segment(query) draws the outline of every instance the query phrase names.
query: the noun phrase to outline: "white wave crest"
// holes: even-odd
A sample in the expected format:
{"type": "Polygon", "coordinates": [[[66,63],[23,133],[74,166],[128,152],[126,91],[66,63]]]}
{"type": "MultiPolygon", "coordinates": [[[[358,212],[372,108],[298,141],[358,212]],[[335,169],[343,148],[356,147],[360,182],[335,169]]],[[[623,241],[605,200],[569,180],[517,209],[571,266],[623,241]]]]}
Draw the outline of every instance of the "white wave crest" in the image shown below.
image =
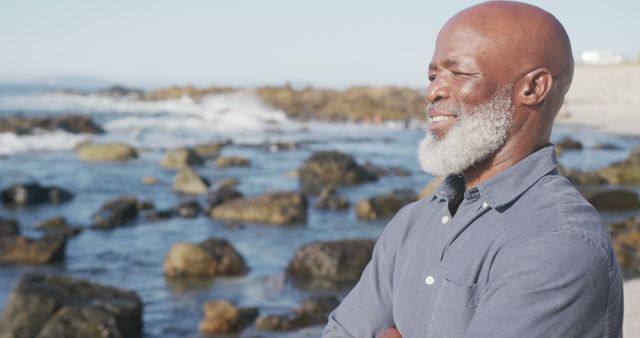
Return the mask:
{"type": "Polygon", "coordinates": [[[0,133],[0,155],[8,155],[25,152],[42,151],[64,151],[73,149],[80,142],[87,140],[87,135],[76,135],[61,131],[29,135],[23,135],[19,136],[12,133],[0,133]]]}

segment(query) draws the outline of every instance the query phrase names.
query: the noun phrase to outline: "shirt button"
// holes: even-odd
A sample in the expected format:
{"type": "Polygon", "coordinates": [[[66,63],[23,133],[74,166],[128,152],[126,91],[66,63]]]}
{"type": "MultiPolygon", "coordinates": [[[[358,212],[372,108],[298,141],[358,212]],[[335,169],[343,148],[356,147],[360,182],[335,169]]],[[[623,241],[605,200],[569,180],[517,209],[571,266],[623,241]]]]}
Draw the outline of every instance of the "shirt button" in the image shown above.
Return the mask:
{"type": "Polygon", "coordinates": [[[427,276],[425,280],[425,283],[428,285],[432,285],[434,282],[435,281],[433,277],[431,276],[427,276]]]}
{"type": "Polygon", "coordinates": [[[482,208],[485,209],[489,207],[489,204],[486,202],[485,201],[482,205],[482,208]]]}
{"type": "Polygon", "coordinates": [[[449,218],[448,216],[444,216],[441,218],[441,222],[444,224],[447,224],[449,222],[449,218]]]}

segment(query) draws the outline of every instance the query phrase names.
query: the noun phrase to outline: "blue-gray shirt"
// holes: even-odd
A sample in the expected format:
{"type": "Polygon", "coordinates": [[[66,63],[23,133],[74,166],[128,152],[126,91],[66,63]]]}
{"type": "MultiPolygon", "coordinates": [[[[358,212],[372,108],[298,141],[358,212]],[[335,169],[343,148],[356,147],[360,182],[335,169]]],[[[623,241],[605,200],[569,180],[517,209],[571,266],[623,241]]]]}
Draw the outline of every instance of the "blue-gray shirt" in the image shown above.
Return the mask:
{"type": "Polygon", "coordinates": [[[389,327],[396,326],[404,338],[421,337],[618,337],[622,336],[623,300],[622,278],[607,229],[598,213],[580,194],[567,179],[558,174],[554,147],[550,144],[478,186],[465,191],[461,176],[449,176],[433,195],[404,207],[388,224],[376,244],[372,257],[359,282],[330,316],[322,337],[375,337],[389,327]],[[463,197],[455,216],[449,212],[448,201],[463,197]]]}

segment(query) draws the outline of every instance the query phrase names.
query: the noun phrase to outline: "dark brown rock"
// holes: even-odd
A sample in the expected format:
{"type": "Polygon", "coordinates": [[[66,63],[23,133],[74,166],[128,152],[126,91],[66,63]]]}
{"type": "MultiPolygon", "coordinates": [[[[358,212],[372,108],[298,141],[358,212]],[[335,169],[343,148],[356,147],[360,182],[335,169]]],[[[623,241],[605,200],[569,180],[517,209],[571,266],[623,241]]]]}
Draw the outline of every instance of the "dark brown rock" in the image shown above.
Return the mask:
{"type": "Polygon", "coordinates": [[[329,187],[322,190],[318,196],[315,205],[316,208],[326,210],[343,210],[348,209],[350,204],[349,200],[342,196],[338,195],[337,191],[333,187],[329,187]]]}
{"type": "Polygon", "coordinates": [[[49,117],[27,117],[18,115],[8,117],[0,118],[0,132],[7,133],[14,133],[19,135],[32,134],[37,130],[54,131],[59,129],[70,133],[101,134],[105,131],[88,116],[76,115],[65,115],[49,117]]]}
{"type": "Polygon", "coordinates": [[[202,209],[198,201],[194,200],[189,200],[178,203],[175,208],[176,212],[180,217],[189,218],[193,218],[197,217],[200,213],[202,209]]]}
{"type": "Polygon", "coordinates": [[[36,273],[28,273],[21,277],[11,295],[0,319],[0,337],[29,338],[57,338],[61,337],[78,338],[109,337],[135,338],[142,337],[142,301],[135,293],[104,286],[86,281],[59,276],[36,273]]]}
{"type": "Polygon", "coordinates": [[[94,214],[91,228],[96,229],[112,229],[118,227],[124,226],[136,218],[138,214],[138,199],[132,196],[124,196],[106,202],[97,213],[94,214]]]}
{"type": "Polygon", "coordinates": [[[308,281],[316,279],[323,281],[334,282],[354,282],[358,280],[370,258],[375,244],[375,240],[363,239],[351,239],[349,240],[325,241],[315,241],[303,246],[296,251],[293,258],[288,265],[287,270],[288,274],[294,278],[308,281]]]}
{"type": "Polygon", "coordinates": [[[289,313],[261,316],[256,319],[255,325],[257,330],[272,331],[288,331],[316,325],[325,324],[329,313],[336,308],[339,303],[335,297],[331,296],[309,298],[304,301],[302,307],[295,309],[289,313]]]}
{"type": "Polygon", "coordinates": [[[353,185],[377,180],[377,176],[369,171],[364,167],[360,165],[349,155],[335,151],[321,151],[313,154],[298,171],[299,178],[303,191],[310,194],[317,194],[325,187],[330,186],[353,185]]]}
{"type": "Polygon", "coordinates": [[[584,172],[577,170],[564,167],[559,167],[560,174],[564,176],[568,179],[575,185],[598,185],[607,183],[605,179],[597,172],[593,171],[589,172],[584,172]]]}
{"type": "Polygon", "coordinates": [[[247,199],[243,198],[239,198],[233,199],[216,207],[211,210],[210,215],[213,219],[273,224],[287,224],[305,222],[307,217],[307,200],[301,193],[295,192],[269,192],[256,197],[247,199]]]}
{"type": "Polygon", "coordinates": [[[568,137],[566,137],[556,143],[556,148],[562,150],[560,151],[569,150],[581,150],[583,147],[581,143],[572,139],[568,137]]]}
{"type": "Polygon", "coordinates": [[[247,158],[236,156],[227,156],[225,157],[219,157],[216,161],[216,165],[218,168],[235,167],[247,167],[251,165],[251,160],[247,158]]]}
{"type": "Polygon", "coordinates": [[[0,237],[7,236],[19,235],[20,233],[19,223],[15,219],[11,219],[0,217],[0,237]]]}
{"type": "Polygon", "coordinates": [[[239,308],[227,301],[212,301],[204,304],[203,306],[205,314],[203,320],[200,322],[199,327],[200,331],[210,334],[231,334],[236,333],[242,329],[252,321],[254,320],[257,315],[257,308],[239,308]]]}
{"type": "Polygon", "coordinates": [[[243,197],[243,194],[232,187],[226,186],[222,186],[216,190],[209,193],[207,197],[207,203],[209,208],[213,208],[234,199],[243,197]]]}
{"type": "Polygon", "coordinates": [[[624,211],[640,209],[640,202],[637,193],[628,190],[612,189],[610,190],[598,191],[591,193],[587,193],[588,200],[598,211],[624,211]]]}
{"type": "Polygon", "coordinates": [[[403,189],[401,190],[395,190],[389,193],[364,199],[358,202],[355,207],[358,218],[368,220],[372,220],[382,218],[387,218],[392,216],[404,206],[418,199],[418,195],[412,190],[403,189]]]}
{"type": "Polygon", "coordinates": [[[0,193],[0,197],[4,204],[17,206],[32,205],[44,203],[50,203],[59,204],[70,200],[73,198],[73,194],[64,189],[52,186],[43,186],[33,181],[32,183],[18,184],[11,186],[0,193]]]}
{"type": "Polygon", "coordinates": [[[209,277],[225,275],[243,275],[248,272],[248,268],[244,259],[230,243],[223,239],[219,238],[211,238],[199,244],[187,243],[178,243],[174,244],[166,256],[164,262],[164,272],[167,277],[209,277]]]}
{"type": "Polygon", "coordinates": [[[68,224],[66,218],[62,216],[57,216],[40,222],[34,225],[33,227],[38,230],[42,231],[48,236],[55,236],[72,237],[78,235],[82,230],[81,228],[73,227],[68,224]]]}
{"type": "Polygon", "coordinates": [[[176,149],[170,150],[166,153],[161,161],[161,167],[169,169],[179,169],[192,166],[203,165],[205,161],[194,149],[188,148],[182,148],[180,149],[176,149]]]}
{"type": "Polygon", "coordinates": [[[0,264],[35,264],[33,265],[46,264],[64,260],[64,255],[66,244],[66,238],[61,236],[44,237],[40,239],[33,239],[21,236],[0,236],[0,264]]]}

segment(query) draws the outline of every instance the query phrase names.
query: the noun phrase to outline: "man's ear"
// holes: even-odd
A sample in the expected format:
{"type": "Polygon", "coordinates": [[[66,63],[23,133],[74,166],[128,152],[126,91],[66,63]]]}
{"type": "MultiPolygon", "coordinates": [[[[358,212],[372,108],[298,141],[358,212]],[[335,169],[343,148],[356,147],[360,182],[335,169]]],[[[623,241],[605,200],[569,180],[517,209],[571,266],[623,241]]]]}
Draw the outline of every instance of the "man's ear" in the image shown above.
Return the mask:
{"type": "Polygon", "coordinates": [[[521,104],[529,106],[535,106],[541,104],[546,98],[548,96],[555,81],[552,74],[545,68],[537,68],[525,74],[519,82],[518,97],[521,104]]]}

